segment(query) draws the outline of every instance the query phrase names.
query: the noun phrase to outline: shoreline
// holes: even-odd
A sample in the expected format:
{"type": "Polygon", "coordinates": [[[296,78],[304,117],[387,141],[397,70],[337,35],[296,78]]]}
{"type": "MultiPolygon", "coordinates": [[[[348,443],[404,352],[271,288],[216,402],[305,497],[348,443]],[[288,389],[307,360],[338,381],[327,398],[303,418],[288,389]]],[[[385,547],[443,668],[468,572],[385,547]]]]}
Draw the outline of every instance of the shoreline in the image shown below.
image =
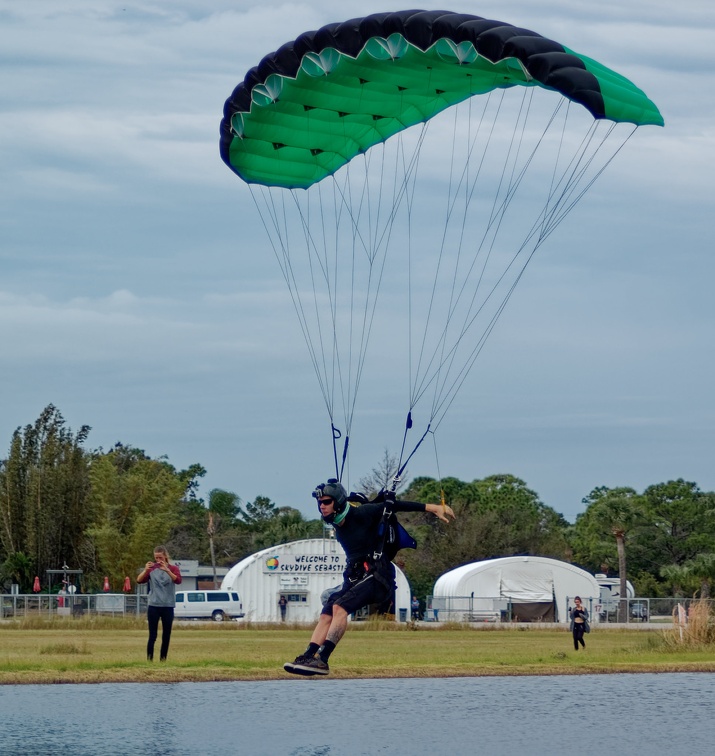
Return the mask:
{"type": "Polygon", "coordinates": [[[471,670],[460,673],[432,671],[428,674],[365,674],[342,671],[336,667],[328,676],[304,677],[291,675],[279,668],[272,674],[214,675],[198,676],[194,673],[183,674],[168,670],[154,676],[147,672],[136,676],[120,674],[114,675],[98,674],[96,678],[84,675],[81,680],[72,675],[41,674],[37,676],[24,674],[16,679],[0,674],[0,686],[27,685],[90,685],[113,684],[168,684],[191,683],[200,684],[230,682],[274,682],[281,681],[308,684],[326,680],[359,680],[443,679],[498,677],[560,677],[656,674],[715,674],[715,661],[709,664],[642,665],[621,669],[604,669],[596,667],[586,667],[576,670],[555,669],[551,670],[471,670]]]}

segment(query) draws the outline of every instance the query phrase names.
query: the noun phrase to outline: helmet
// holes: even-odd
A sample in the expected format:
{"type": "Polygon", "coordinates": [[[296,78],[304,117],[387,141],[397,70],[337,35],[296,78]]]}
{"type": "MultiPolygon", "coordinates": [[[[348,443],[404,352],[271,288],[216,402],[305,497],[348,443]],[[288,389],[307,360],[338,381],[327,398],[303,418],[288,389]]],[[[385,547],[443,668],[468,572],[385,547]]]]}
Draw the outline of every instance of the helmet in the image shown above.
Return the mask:
{"type": "Polygon", "coordinates": [[[327,483],[319,484],[312,493],[312,496],[318,500],[322,497],[329,497],[333,499],[334,503],[334,511],[331,515],[323,516],[325,522],[332,523],[336,516],[342,514],[345,509],[348,505],[348,496],[346,490],[336,478],[329,478],[327,483]]]}

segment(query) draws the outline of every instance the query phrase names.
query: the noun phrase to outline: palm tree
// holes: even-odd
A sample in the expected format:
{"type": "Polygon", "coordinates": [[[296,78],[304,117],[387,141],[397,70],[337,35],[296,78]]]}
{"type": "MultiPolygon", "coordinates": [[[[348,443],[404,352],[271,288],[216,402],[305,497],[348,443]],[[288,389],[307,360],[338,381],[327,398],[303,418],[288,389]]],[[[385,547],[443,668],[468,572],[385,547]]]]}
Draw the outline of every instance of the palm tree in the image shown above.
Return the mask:
{"type": "Polygon", "coordinates": [[[690,575],[698,580],[700,584],[700,599],[710,599],[712,581],[715,577],[715,554],[711,553],[700,553],[693,559],[685,563],[684,567],[690,575]]]}
{"type": "Polygon", "coordinates": [[[685,565],[672,564],[660,568],[660,575],[670,582],[672,594],[677,597],[683,596],[684,592],[684,586],[690,581],[691,573],[685,565]]]}
{"type": "Polygon", "coordinates": [[[29,592],[34,572],[32,561],[24,552],[12,552],[7,557],[4,563],[0,567],[0,578],[3,580],[9,579],[14,583],[19,584],[21,592],[29,592]]]}
{"type": "Polygon", "coordinates": [[[628,615],[626,542],[628,537],[641,521],[641,499],[632,488],[622,487],[613,489],[604,488],[596,489],[591,495],[591,504],[588,511],[588,515],[594,527],[603,534],[609,533],[615,539],[617,552],[620,584],[620,597],[618,615],[618,622],[626,622],[628,615]]]}
{"type": "Polygon", "coordinates": [[[217,529],[220,524],[222,519],[231,521],[235,519],[240,503],[240,499],[235,493],[219,489],[213,489],[209,492],[208,501],[208,516],[207,533],[209,540],[210,555],[213,573],[214,590],[218,588],[214,539],[217,529]]]}

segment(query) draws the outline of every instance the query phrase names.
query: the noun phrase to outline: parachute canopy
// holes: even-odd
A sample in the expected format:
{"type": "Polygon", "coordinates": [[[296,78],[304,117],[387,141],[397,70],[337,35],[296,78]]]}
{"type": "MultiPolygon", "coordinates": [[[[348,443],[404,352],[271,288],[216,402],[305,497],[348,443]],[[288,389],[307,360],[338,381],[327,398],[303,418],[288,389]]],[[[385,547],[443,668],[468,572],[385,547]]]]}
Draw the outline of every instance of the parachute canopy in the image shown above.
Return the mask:
{"type": "MultiPolygon", "coordinates": [[[[414,420],[433,435],[456,396],[534,254],[581,199],[641,124],[663,125],[658,108],[630,81],[595,61],[528,30],[471,15],[415,10],[371,15],[306,32],[267,56],[248,73],[225,104],[220,136],[221,158],[245,181],[282,272],[330,418],[336,477],[341,480],[355,416],[377,433],[376,423],[392,414],[397,392],[406,397],[405,439],[417,406],[424,414],[414,420]],[[356,400],[361,382],[375,385],[373,406],[365,413],[356,400]],[[342,464],[338,459],[338,438],[343,438],[342,464]]],[[[571,244],[575,254],[582,252],[580,240],[571,244]]]]}
{"type": "Polygon", "coordinates": [[[537,86],[552,90],[585,107],[595,118],[641,125],[664,125],[657,107],[629,80],[605,66],[533,31],[467,14],[414,10],[377,14],[330,25],[303,34],[267,56],[245,76],[225,105],[220,138],[221,157],[245,182],[290,188],[306,188],[334,173],[355,156],[411,126],[426,121],[457,102],[501,88],[537,86]]]}

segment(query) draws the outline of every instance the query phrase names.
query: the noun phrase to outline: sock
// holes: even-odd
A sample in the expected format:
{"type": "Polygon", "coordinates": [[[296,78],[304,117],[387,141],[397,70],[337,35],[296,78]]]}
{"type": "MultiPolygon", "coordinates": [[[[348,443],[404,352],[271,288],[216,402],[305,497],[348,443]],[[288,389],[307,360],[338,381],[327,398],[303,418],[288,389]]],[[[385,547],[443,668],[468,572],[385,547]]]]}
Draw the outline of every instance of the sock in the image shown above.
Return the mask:
{"type": "Polygon", "coordinates": [[[306,649],[305,656],[313,658],[320,648],[319,644],[313,643],[311,642],[306,649]]]}
{"type": "Polygon", "coordinates": [[[327,663],[330,656],[334,650],[336,646],[336,644],[330,641],[325,641],[319,652],[319,656],[321,660],[327,663]]]}

